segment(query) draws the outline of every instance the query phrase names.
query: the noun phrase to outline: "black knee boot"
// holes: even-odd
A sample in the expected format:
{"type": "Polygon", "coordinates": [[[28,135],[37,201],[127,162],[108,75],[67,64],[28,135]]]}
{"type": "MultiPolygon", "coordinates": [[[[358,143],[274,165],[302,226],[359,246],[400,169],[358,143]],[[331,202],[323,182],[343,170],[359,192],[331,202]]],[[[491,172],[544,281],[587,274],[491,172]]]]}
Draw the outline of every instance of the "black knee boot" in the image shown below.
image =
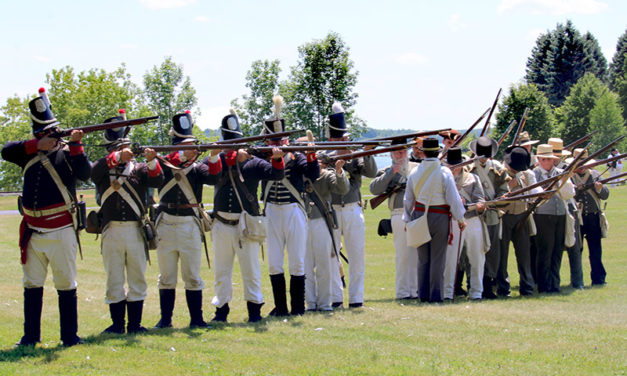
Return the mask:
{"type": "Polygon", "coordinates": [[[303,315],[305,312],[305,276],[303,275],[301,276],[291,276],[290,285],[291,307],[291,315],[303,315]]]}
{"type": "Polygon", "coordinates": [[[77,320],[77,300],[76,289],[71,289],[73,290],[58,291],[58,300],[60,316],[60,336],[64,346],[68,347],[84,343],[81,338],[77,336],[78,323],[77,320]]]}
{"type": "Polygon", "coordinates": [[[202,303],[202,290],[186,290],[186,298],[189,311],[190,315],[190,328],[207,327],[207,323],[203,320],[202,303]]]}
{"type": "Polygon", "coordinates": [[[161,318],[159,322],[155,326],[156,329],[163,328],[168,328],[172,327],[172,318],[173,310],[175,302],[175,289],[159,289],[161,318]]]}
{"type": "Polygon", "coordinates": [[[286,286],[284,274],[276,274],[274,275],[270,275],[271,282],[275,307],[269,314],[271,316],[285,316],[289,315],[286,299],[286,286]]]}
{"type": "Polygon", "coordinates": [[[127,327],[127,331],[129,334],[146,332],[147,330],[145,327],[141,326],[142,315],[143,309],[143,305],[144,301],[142,299],[141,301],[127,302],[128,323],[127,327]]]}
{"type": "Polygon", "coordinates": [[[40,332],[41,316],[43,301],[43,287],[37,288],[24,288],[24,334],[20,341],[15,345],[23,346],[34,345],[40,341],[40,332]]]}
{"type": "Polygon", "coordinates": [[[227,317],[230,311],[230,309],[228,303],[226,303],[221,307],[216,307],[216,311],[214,316],[211,321],[214,322],[227,322],[227,317]]]}
{"type": "Polygon", "coordinates": [[[112,324],[103,331],[103,334],[125,334],[125,326],[126,304],[126,300],[123,301],[116,303],[109,304],[110,315],[112,320],[112,324]]]}
{"type": "Polygon", "coordinates": [[[247,302],[247,306],[249,318],[248,321],[252,323],[261,321],[262,317],[260,311],[264,303],[255,303],[248,301],[247,302]]]}

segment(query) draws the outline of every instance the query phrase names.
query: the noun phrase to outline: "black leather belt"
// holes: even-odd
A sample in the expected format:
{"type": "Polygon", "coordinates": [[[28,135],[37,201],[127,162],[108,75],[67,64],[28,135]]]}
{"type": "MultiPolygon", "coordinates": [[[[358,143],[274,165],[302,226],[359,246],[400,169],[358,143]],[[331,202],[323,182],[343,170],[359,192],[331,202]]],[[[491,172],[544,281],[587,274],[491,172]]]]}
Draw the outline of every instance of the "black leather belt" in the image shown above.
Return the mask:
{"type": "Polygon", "coordinates": [[[227,225],[234,226],[238,225],[239,221],[239,219],[235,220],[229,220],[223,217],[222,217],[215,212],[213,214],[214,219],[215,218],[222,223],[226,224],[227,225]]]}
{"type": "Polygon", "coordinates": [[[172,209],[187,209],[191,208],[200,207],[200,204],[185,204],[165,203],[160,203],[159,205],[165,208],[172,209]]]}

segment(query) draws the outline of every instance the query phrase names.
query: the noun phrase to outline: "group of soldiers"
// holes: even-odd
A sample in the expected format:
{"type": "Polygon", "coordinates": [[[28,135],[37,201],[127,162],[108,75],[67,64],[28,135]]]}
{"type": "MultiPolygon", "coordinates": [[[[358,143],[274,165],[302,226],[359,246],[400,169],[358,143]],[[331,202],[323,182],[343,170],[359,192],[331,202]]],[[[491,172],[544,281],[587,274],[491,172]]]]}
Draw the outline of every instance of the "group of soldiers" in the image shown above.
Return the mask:
{"type": "MultiPolygon", "coordinates": [[[[143,163],[135,160],[138,150],[131,147],[127,125],[104,129],[105,157],[91,163],[83,150],[81,130],[72,130],[68,141],[58,138],[58,126],[45,91],[29,103],[34,139],[6,143],[2,149],[2,158],[23,168],[24,182],[21,203],[20,243],[24,293],[24,334],[17,345],[33,345],[39,342],[44,282],[50,265],[59,298],[60,338],[65,347],[83,343],[77,332],[76,258],[80,243],[76,199],[76,182],[93,180],[99,209],[88,216],[87,224],[101,233],[101,250],[106,276],[105,302],[109,307],[111,323],[103,333],[143,333],[142,314],[147,292],[145,273],[150,248],[155,247],[160,271],[158,285],[161,318],[154,328],[171,328],[179,266],[192,328],[208,326],[203,317],[203,282],[200,273],[207,232],[211,232],[215,293],[210,303],[216,308],[212,321],[227,322],[233,293],[232,272],[236,255],[240,266],[249,322],[261,322],[264,300],[261,287],[260,246],[265,240],[274,305],[269,316],[303,315],[306,311],[328,311],[344,306],[344,278],[341,257],[348,259],[348,308],[358,308],[364,304],[365,255],[365,224],[360,189],[363,177],[374,178],[369,188],[373,194],[394,191],[389,200],[396,258],[396,298],[437,302],[453,298],[466,270],[472,300],[510,295],[507,261],[510,239],[514,244],[520,277],[520,293],[551,292],[559,290],[559,271],[562,250],[566,248],[571,261],[571,286],[582,289],[581,256],[581,235],[585,235],[589,245],[593,284],[605,284],[605,272],[601,260],[601,200],[607,199],[609,191],[599,183],[582,192],[574,189],[598,178],[597,171],[580,167],[570,182],[539,206],[531,218],[537,223],[537,233],[530,232],[531,225],[519,226],[529,203],[517,200],[497,209],[487,202],[561,172],[562,155],[555,144],[539,145],[537,153],[538,167],[533,167],[530,141],[506,148],[504,164],[493,159],[498,149],[493,140],[482,136],[469,145],[477,159],[471,164],[465,163],[460,148],[451,147],[459,132],[442,132],[446,152],[445,163],[441,164],[442,151],[436,138],[418,139],[411,154],[406,148],[391,152],[392,166],[378,171],[374,157],[336,158],[351,152],[346,150],[290,152],[287,137],[274,136],[285,132],[285,121],[281,116],[282,98],[276,96],[274,112],[263,126],[270,152],[256,155],[248,149],[227,146],[244,137],[235,112],[223,117],[220,129],[224,148],[215,148],[202,160],[193,131],[193,121],[190,112],[174,115],[170,131],[172,152],[160,157],[152,147],[142,147],[143,163]],[[427,213],[429,241],[417,247],[408,246],[409,224],[427,213]],[[208,217],[202,202],[203,185],[214,185],[213,209],[208,217]],[[149,189],[158,189],[158,203],[148,205],[149,189]],[[285,253],[288,259],[289,287],[284,268],[285,253]],[[573,229],[578,242],[565,242],[573,229]],[[147,214],[156,207],[152,221],[147,214]]],[[[342,143],[349,139],[343,108],[336,102],[328,121],[328,141],[342,143]]],[[[103,123],[123,124],[126,115],[122,112],[103,123]]],[[[302,142],[313,145],[311,136],[302,142]]]]}
{"type": "Polygon", "coordinates": [[[540,141],[530,139],[527,132],[521,132],[518,142],[504,150],[502,162],[495,160],[499,147],[496,141],[484,136],[472,141],[469,146],[473,159],[469,160],[458,147],[451,147],[460,134],[456,130],[440,133],[444,140],[444,150],[435,138],[418,139],[410,155],[404,150],[392,153],[392,165],[380,171],[370,185],[371,192],[376,195],[394,191],[388,200],[396,254],[396,299],[419,299],[424,302],[439,302],[451,300],[457,295],[466,295],[472,301],[510,296],[511,290],[507,268],[510,242],[513,243],[520,280],[519,293],[524,296],[540,293],[555,293],[560,291],[560,270],[563,252],[567,252],[570,265],[570,285],[576,289],[583,289],[582,254],[584,236],[588,244],[592,285],[605,285],[606,274],[601,258],[602,253],[601,240],[607,225],[601,202],[609,197],[609,190],[600,180],[600,173],[589,166],[592,159],[580,166],[574,159],[588,156],[585,149],[574,149],[574,155],[564,149],[562,139],[552,138],[532,152],[532,146],[540,141]],[[408,245],[408,232],[426,212],[430,238],[418,247],[408,245]],[[462,281],[467,274],[468,291],[464,290],[462,281]],[[526,191],[526,196],[511,195],[517,191],[526,191]],[[549,184],[557,176],[557,185],[549,184]]]}

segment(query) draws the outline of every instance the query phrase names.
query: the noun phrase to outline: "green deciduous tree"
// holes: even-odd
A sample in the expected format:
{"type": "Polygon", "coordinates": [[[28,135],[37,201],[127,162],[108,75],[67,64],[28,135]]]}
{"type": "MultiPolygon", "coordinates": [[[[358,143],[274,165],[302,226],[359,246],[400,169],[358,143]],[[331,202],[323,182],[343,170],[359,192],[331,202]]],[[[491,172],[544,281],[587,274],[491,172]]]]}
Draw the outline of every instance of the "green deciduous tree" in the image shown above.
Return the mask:
{"type": "Polygon", "coordinates": [[[627,29],[621,36],[617,42],[616,51],[610,64],[609,69],[609,80],[610,86],[613,90],[617,90],[619,82],[624,79],[625,75],[625,63],[627,52],[627,29]]]}
{"type": "MultiPolygon", "coordinates": [[[[607,89],[596,101],[595,105],[590,112],[590,122],[589,127],[590,131],[597,131],[592,140],[596,149],[606,145],[620,136],[625,135],[624,121],[618,101],[617,95],[607,89]]],[[[620,150],[625,150],[624,147],[620,147],[620,150]]],[[[622,146],[627,145],[624,141],[622,146]]]]}
{"type": "Polygon", "coordinates": [[[623,64],[623,70],[622,77],[617,82],[616,89],[619,96],[619,102],[622,108],[622,114],[623,118],[627,123],[627,59],[624,59],[623,64]]]}
{"type": "MultiPolygon", "coordinates": [[[[552,136],[555,123],[553,112],[545,95],[533,84],[520,84],[511,86],[507,95],[499,106],[499,111],[496,117],[496,125],[491,134],[493,138],[498,140],[513,120],[520,121],[525,109],[529,108],[524,130],[527,131],[532,139],[537,139],[545,142],[552,136]]],[[[501,150],[512,143],[516,129],[514,129],[504,141],[502,145],[501,150]]]]}
{"type": "Polygon", "coordinates": [[[596,103],[599,98],[609,90],[598,78],[589,72],[581,78],[571,89],[569,95],[566,99],[561,107],[556,110],[556,115],[559,126],[559,133],[565,144],[567,144],[589,133],[590,129],[590,114],[596,103]]]}
{"type": "MultiPolygon", "coordinates": [[[[28,103],[32,98],[20,98],[16,96],[7,99],[6,104],[0,108],[0,146],[10,141],[23,140],[28,139],[33,137],[28,103]]],[[[12,163],[0,159],[0,190],[7,191],[16,191],[21,189],[22,183],[22,169],[18,166],[12,163]]]]}
{"type": "Polygon", "coordinates": [[[541,35],[537,40],[531,55],[528,59],[525,79],[530,83],[537,85],[538,89],[544,92],[552,105],[559,106],[568,94],[570,87],[574,84],[587,72],[594,73],[600,80],[605,80],[607,73],[607,62],[601,51],[598,42],[590,32],[582,36],[569,19],[565,25],[558,24],[556,29],[541,35]]]}
{"type": "Polygon", "coordinates": [[[317,137],[324,138],[328,116],[332,110],[332,105],[335,100],[341,102],[346,112],[347,125],[351,126],[351,133],[357,136],[365,130],[365,122],[355,116],[353,107],[358,96],[354,91],[358,73],[354,69],[354,63],[349,57],[349,49],[341,38],[339,34],[331,32],[323,40],[316,40],[298,47],[299,59],[296,66],[292,67],[288,81],[281,83],[280,93],[286,98],[286,119],[291,127],[310,129],[317,137]]]}
{"type": "Polygon", "coordinates": [[[196,116],[201,115],[197,108],[194,112],[193,107],[197,104],[196,91],[191,84],[191,79],[183,74],[183,66],[175,63],[171,57],[166,57],[163,63],[159,66],[155,66],[144,75],[144,89],[143,93],[145,104],[151,112],[160,116],[159,122],[151,127],[146,127],[145,131],[150,133],[152,137],[146,141],[152,144],[158,143],[169,144],[169,139],[168,132],[172,123],[172,117],[187,110],[193,111],[196,116]]]}
{"type": "Polygon", "coordinates": [[[273,106],[272,97],[278,92],[279,84],[280,63],[279,60],[257,60],[252,63],[251,67],[246,76],[246,87],[250,90],[250,94],[246,94],[241,97],[241,102],[237,99],[232,100],[231,104],[236,111],[240,120],[243,133],[247,136],[255,134],[260,134],[265,120],[271,113],[273,106]]]}

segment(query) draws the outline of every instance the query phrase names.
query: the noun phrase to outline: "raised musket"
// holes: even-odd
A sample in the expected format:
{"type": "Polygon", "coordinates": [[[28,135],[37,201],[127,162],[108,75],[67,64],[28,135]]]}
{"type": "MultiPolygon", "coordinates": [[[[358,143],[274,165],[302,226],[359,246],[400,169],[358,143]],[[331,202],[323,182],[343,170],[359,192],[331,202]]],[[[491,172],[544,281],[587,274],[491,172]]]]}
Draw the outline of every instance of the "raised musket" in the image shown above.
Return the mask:
{"type": "Polygon", "coordinates": [[[517,124],[517,120],[512,120],[512,121],[508,127],[503,134],[502,134],[497,143],[500,148],[501,143],[502,144],[513,128],[517,124]]]}
{"type": "MultiPolygon", "coordinates": [[[[627,153],[623,154],[617,155],[616,156],[590,163],[588,163],[584,166],[582,167],[591,168],[608,163],[610,163],[618,160],[627,158],[627,153]]],[[[605,171],[601,174],[602,176],[604,172],[605,174],[605,171]]]]}
{"type": "Polygon", "coordinates": [[[398,150],[406,149],[417,143],[411,141],[410,143],[404,144],[394,145],[378,149],[374,149],[351,153],[339,155],[335,155],[328,157],[332,161],[336,161],[341,159],[344,160],[349,160],[357,158],[362,157],[390,152],[398,150]]]}
{"type": "Polygon", "coordinates": [[[595,131],[592,132],[586,135],[563,147],[564,150],[571,150],[575,147],[588,140],[594,135],[599,132],[595,130],[595,131]]]}
{"type": "Polygon", "coordinates": [[[520,124],[514,137],[511,145],[518,145],[518,140],[522,131],[523,131],[524,127],[526,124],[527,117],[529,108],[527,107],[526,107],[521,118],[520,124]]]}
{"type": "MultiPolygon", "coordinates": [[[[484,206],[489,207],[494,207],[505,206],[513,202],[544,196],[548,194],[553,194],[555,190],[551,190],[549,191],[544,191],[542,192],[523,195],[519,195],[510,197],[502,198],[483,202],[484,206]]],[[[467,205],[466,204],[466,209],[469,211],[477,209],[476,203],[467,205]]]]}
{"type": "Polygon", "coordinates": [[[599,180],[596,180],[590,183],[588,183],[578,188],[575,188],[579,191],[584,191],[593,187],[596,182],[604,184],[611,181],[622,178],[626,176],[627,176],[627,172],[626,172],[614,176],[599,180]]]}
{"type": "Polygon", "coordinates": [[[145,117],[127,120],[124,120],[112,122],[73,128],[61,129],[63,128],[56,128],[54,132],[49,135],[48,137],[58,138],[70,136],[72,132],[76,130],[81,131],[85,134],[103,130],[116,128],[123,127],[128,127],[142,124],[146,123],[150,121],[159,119],[159,116],[151,116],[149,117],[145,117]]]}
{"type": "Polygon", "coordinates": [[[289,136],[298,133],[306,131],[305,130],[298,130],[294,130],[269,134],[265,134],[254,136],[245,137],[227,140],[222,140],[214,142],[217,144],[247,143],[252,142],[260,140],[264,140],[270,138],[280,138],[289,136]]]}
{"type": "MultiPolygon", "coordinates": [[[[490,110],[490,108],[488,108],[466,131],[461,137],[457,138],[450,148],[456,147],[458,145],[462,142],[487,114],[490,110]]],[[[441,161],[446,155],[449,149],[445,149],[442,153],[440,157],[441,161]]]]}
{"type": "Polygon", "coordinates": [[[481,137],[486,135],[489,134],[489,123],[495,109],[498,103],[498,101],[502,91],[502,88],[500,88],[494,101],[493,105],[487,118],[481,133],[480,136],[481,137]]]}
{"type": "Polygon", "coordinates": [[[566,171],[559,174],[541,181],[526,187],[521,188],[517,190],[505,193],[504,197],[508,197],[517,196],[525,192],[535,188],[537,187],[541,187],[546,186],[553,182],[555,180],[556,180],[560,179],[568,174],[568,172],[566,171]]]}
{"type": "Polygon", "coordinates": [[[598,155],[602,154],[621,141],[625,138],[625,136],[621,136],[619,137],[602,148],[593,153],[586,158],[580,162],[578,167],[584,166],[587,162],[593,159],[598,155]]]}
{"type": "Polygon", "coordinates": [[[435,135],[439,134],[440,132],[449,131],[452,129],[450,128],[441,129],[430,131],[424,131],[398,135],[382,137],[369,140],[365,141],[390,141],[398,139],[413,139],[417,137],[421,137],[435,135]]]}

